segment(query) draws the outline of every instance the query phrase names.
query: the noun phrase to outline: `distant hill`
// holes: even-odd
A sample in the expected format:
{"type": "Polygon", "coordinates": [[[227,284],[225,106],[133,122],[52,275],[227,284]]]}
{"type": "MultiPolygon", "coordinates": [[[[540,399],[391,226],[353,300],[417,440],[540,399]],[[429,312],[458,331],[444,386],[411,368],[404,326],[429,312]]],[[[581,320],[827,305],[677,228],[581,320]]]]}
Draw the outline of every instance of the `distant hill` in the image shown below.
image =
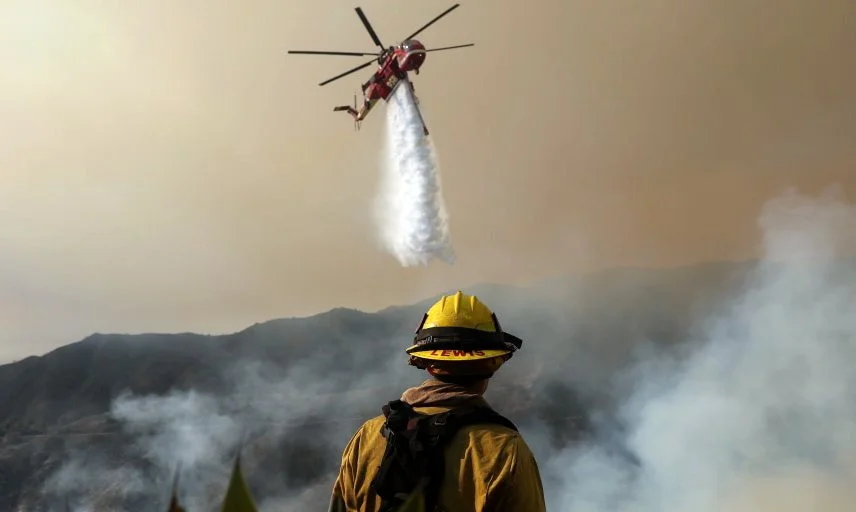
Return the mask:
{"type": "MultiPolygon", "coordinates": [[[[310,317],[271,320],[230,335],[164,334],[95,334],[46,354],[0,367],[0,510],[48,511],[66,498],[96,497],[103,510],[162,511],[175,463],[181,462],[183,488],[189,502],[201,505],[220,492],[239,441],[243,440],[251,488],[274,510],[298,510],[289,506],[326,500],[341,450],[356,426],[408,386],[418,383],[424,375],[406,364],[405,348],[421,315],[436,296],[414,305],[391,307],[373,314],[340,308],[310,317]]],[[[665,269],[615,269],[594,274],[547,280],[523,288],[488,284],[463,290],[478,295],[496,311],[504,328],[524,338],[523,350],[498,374],[486,397],[527,431],[545,433],[544,442],[531,442],[537,454],[568,443],[580,435],[597,435],[598,429],[621,428],[594,422],[592,411],[609,410],[622,384],[613,378],[633,357],[641,343],[664,348],[692,338],[698,323],[743,284],[754,263],[740,262],[665,269]]]]}

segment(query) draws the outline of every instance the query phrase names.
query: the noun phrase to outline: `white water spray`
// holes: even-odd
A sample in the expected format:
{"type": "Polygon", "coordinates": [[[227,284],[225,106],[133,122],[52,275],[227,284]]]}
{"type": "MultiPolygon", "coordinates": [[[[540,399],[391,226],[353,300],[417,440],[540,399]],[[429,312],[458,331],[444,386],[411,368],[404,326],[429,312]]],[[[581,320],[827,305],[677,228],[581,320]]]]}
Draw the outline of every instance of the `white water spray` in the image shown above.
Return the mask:
{"type": "Polygon", "coordinates": [[[402,266],[426,265],[433,257],[453,265],[455,259],[452,247],[447,214],[441,192],[438,161],[430,139],[423,133],[423,124],[408,81],[404,81],[390,98],[387,107],[387,121],[382,180],[376,207],[376,219],[381,240],[386,250],[396,258],[402,266]]]}

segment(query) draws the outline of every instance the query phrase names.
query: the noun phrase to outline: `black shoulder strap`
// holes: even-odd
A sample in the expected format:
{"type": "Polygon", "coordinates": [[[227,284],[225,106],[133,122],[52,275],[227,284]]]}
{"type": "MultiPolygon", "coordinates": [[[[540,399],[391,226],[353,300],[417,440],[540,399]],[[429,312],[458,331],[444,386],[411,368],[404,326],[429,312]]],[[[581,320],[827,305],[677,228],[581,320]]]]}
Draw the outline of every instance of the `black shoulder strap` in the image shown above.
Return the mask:
{"type": "Polygon", "coordinates": [[[412,489],[419,485],[422,468],[419,463],[421,448],[417,439],[418,424],[422,418],[413,409],[409,404],[400,400],[393,400],[381,408],[386,419],[381,429],[381,434],[388,440],[385,451],[377,473],[371,484],[371,488],[382,500],[381,512],[393,511],[402,503],[412,489]]]}
{"type": "Polygon", "coordinates": [[[471,407],[473,408],[454,409],[436,416],[440,422],[445,422],[446,427],[452,436],[461,428],[472,425],[481,424],[494,424],[501,425],[517,432],[518,428],[513,422],[492,409],[487,407],[471,407]]]}
{"type": "Polygon", "coordinates": [[[395,399],[382,407],[386,420],[381,432],[388,441],[383,459],[372,484],[372,489],[382,500],[381,512],[394,511],[418,486],[423,488],[427,512],[434,512],[445,469],[444,449],[462,427],[478,424],[497,424],[516,431],[517,427],[511,421],[489,408],[481,407],[456,409],[430,416],[417,413],[408,403],[395,399]]]}

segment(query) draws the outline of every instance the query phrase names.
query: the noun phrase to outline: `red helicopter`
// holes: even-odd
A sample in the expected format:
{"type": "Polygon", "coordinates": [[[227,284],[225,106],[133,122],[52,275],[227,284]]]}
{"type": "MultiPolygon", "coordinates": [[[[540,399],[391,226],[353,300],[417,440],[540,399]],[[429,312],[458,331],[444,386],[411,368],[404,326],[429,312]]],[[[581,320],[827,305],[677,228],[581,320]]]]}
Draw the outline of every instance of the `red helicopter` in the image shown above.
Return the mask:
{"type": "MultiPolygon", "coordinates": [[[[423,44],[414,37],[459,6],[460,4],[454,5],[424,25],[397,45],[384,47],[365,15],[359,6],[354,9],[374,42],[380,49],[378,53],[326,51],[289,51],[290,54],[338,55],[353,56],[374,56],[374,59],[318,84],[321,86],[360,70],[377,61],[378,68],[369,80],[362,84],[363,105],[358,111],[355,94],[354,107],[347,105],[334,107],[333,111],[346,111],[354,118],[355,129],[359,129],[360,124],[379,100],[387,100],[402,82],[408,82],[415,99],[415,91],[407,73],[411,71],[418,75],[428,52],[475,46],[473,43],[445,47],[426,49],[423,44]]],[[[424,134],[428,135],[427,127],[422,119],[424,134]]]]}

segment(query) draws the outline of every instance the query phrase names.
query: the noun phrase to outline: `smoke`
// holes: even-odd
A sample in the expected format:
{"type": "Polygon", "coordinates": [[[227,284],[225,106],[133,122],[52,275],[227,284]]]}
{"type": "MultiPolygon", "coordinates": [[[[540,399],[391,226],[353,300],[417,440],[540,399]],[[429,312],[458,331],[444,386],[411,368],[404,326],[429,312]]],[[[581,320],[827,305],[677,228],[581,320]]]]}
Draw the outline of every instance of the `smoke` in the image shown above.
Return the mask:
{"type": "Polygon", "coordinates": [[[453,265],[455,258],[452,247],[447,214],[442,196],[438,162],[431,140],[424,134],[422,120],[408,80],[403,80],[389,100],[387,107],[386,141],[384,151],[383,174],[375,211],[380,237],[385,249],[397,259],[402,266],[426,265],[433,257],[453,265]]]}
{"type": "Polygon", "coordinates": [[[350,367],[357,357],[343,363],[324,351],[291,361],[285,366],[252,358],[236,360],[224,373],[222,390],[175,389],[164,395],[136,395],[125,391],[113,400],[108,416],[120,426],[120,433],[101,442],[96,439],[80,447],[67,450],[61,465],[47,477],[39,503],[24,509],[28,512],[43,511],[48,504],[63,504],[67,497],[74,512],[150,512],[165,510],[174,476],[179,470],[179,499],[188,511],[217,510],[226,491],[235,456],[241,451],[244,471],[261,512],[311,509],[330,499],[330,474],[336,470],[340,451],[362,420],[381,411],[378,397],[397,398],[399,390],[389,390],[389,378],[402,382],[414,377],[412,369],[401,363],[399,351],[385,350],[389,358],[378,357],[368,341],[364,357],[372,359],[373,365],[361,362],[359,371],[350,367]]]}
{"type": "MultiPolygon", "coordinates": [[[[525,347],[495,378],[487,397],[496,408],[516,420],[540,463],[549,510],[567,512],[760,512],[845,511],[856,499],[852,486],[856,468],[856,319],[851,311],[856,289],[856,265],[840,257],[856,243],[856,209],[831,192],[816,199],[790,193],[769,202],[759,216],[765,257],[744,276],[741,284],[684,330],[681,304],[668,304],[671,327],[683,337],[678,344],[658,338],[657,331],[627,312],[639,308],[651,318],[650,302],[660,299],[648,280],[634,281],[621,273],[623,285],[595,280],[601,288],[613,288],[607,296],[553,281],[553,295],[537,290],[501,299],[507,288],[478,294],[501,315],[504,327],[523,336],[525,347]],[[606,327],[594,337],[585,338],[594,328],[606,327]],[[622,305],[614,297],[635,299],[622,305]]],[[[175,467],[181,465],[181,498],[190,510],[213,510],[225,491],[231,462],[240,447],[247,474],[262,511],[324,509],[343,447],[361,422],[378,413],[380,405],[423,377],[403,362],[401,337],[379,337],[373,332],[341,340],[317,340],[318,349],[307,353],[291,340],[285,368],[272,362],[242,361],[232,365],[223,391],[176,390],[164,396],[121,395],[110,410],[125,436],[106,445],[89,444],[70,454],[45,488],[54,497],[74,491],[88,497],[89,510],[95,496],[111,510],[162,511],[175,467]]],[[[706,286],[694,273],[689,288],[706,286]]],[[[342,323],[328,317],[320,322],[342,323]]]]}
{"type": "Polygon", "coordinates": [[[617,457],[607,441],[586,442],[563,450],[545,464],[554,482],[549,491],[550,509],[579,512],[634,511],[664,511],[709,512],[727,510],[742,512],[832,510],[851,510],[856,496],[851,486],[856,473],[856,340],[856,318],[851,311],[856,287],[855,268],[836,261],[842,247],[850,247],[856,235],[856,210],[831,193],[815,200],[792,193],[767,203],[759,220],[764,233],[765,256],[735,299],[702,324],[703,337],[684,345],[692,350],[682,358],[671,352],[640,360],[623,374],[635,384],[633,393],[622,401],[617,414],[628,428],[623,444],[634,456],[634,462],[617,457]]]}

